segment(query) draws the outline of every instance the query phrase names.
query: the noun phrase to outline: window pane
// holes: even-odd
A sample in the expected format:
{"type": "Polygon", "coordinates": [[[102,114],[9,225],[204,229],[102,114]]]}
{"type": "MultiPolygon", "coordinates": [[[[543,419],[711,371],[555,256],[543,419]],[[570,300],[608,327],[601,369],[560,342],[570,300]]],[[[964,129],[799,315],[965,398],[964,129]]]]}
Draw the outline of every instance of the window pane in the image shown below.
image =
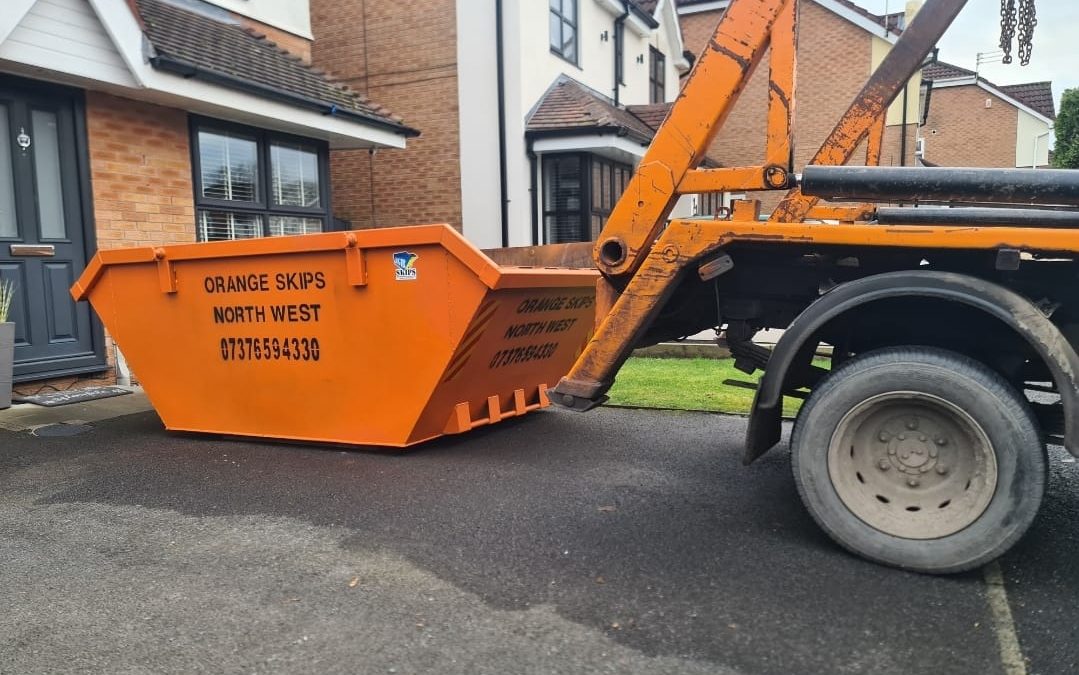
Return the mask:
{"type": "Polygon", "coordinates": [[[546,243],[564,243],[581,241],[581,222],[579,213],[559,214],[549,215],[545,218],[546,238],[546,243]]]}
{"type": "Polygon", "coordinates": [[[562,0],[562,15],[568,20],[576,24],[576,4],[575,0],[562,0]]]}
{"type": "Polygon", "coordinates": [[[554,198],[553,203],[547,206],[548,210],[567,211],[579,211],[581,207],[581,163],[579,157],[564,157],[557,162],[554,175],[554,198]]]}
{"type": "Polygon", "coordinates": [[[583,181],[588,179],[582,175],[581,160],[579,156],[571,155],[549,158],[544,161],[544,201],[546,241],[552,243],[580,241],[582,234],[581,210],[583,181]]]}
{"type": "Polygon", "coordinates": [[[602,216],[593,214],[591,217],[590,232],[592,240],[597,240],[604,226],[605,220],[602,216]]]}
{"type": "Polygon", "coordinates": [[[549,15],[550,45],[551,48],[557,51],[561,51],[561,20],[558,14],[552,11],[549,15]]]}
{"type": "Polygon", "coordinates": [[[13,174],[8,110],[6,106],[0,105],[0,237],[10,238],[18,236],[19,230],[15,208],[13,174]]]}
{"type": "Polygon", "coordinates": [[[591,167],[591,176],[592,180],[591,195],[591,206],[593,211],[602,209],[601,197],[602,191],[601,185],[602,181],[602,168],[598,161],[593,160],[591,167]]]}
{"type": "Polygon", "coordinates": [[[601,203],[604,211],[609,212],[612,206],[611,189],[611,165],[603,162],[602,169],[602,196],[601,203]]]}
{"type": "Polygon", "coordinates": [[[262,216],[255,214],[249,214],[220,211],[200,211],[198,223],[198,240],[203,241],[215,241],[253,238],[262,237],[262,216]]]}
{"type": "Polygon", "coordinates": [[[567,60],[576,61],[576,42],[575,37],[576,31],[574,27],[567,22],[562,21],[562,44],[561,53],[567,60]]]}
{"type": "Polygon", "coordinates": [[[270,236],[282,236],[308,234],[321,232],[323,228],[323,221],[319,218],[284,216],[270,216],[269,221],[269,232],[270,236]]]}
{"type": "Polygon", "coordinates": [[[314,208],[320,207],[320,196],[318,154],[314,148],[297,144],[289,144],[274,142],[271,146],[271,171],[273,203],[279,205],[314,208]]]}
{"type": "Polygon", "coordinates": [[[55,112],[36,110],[32,112],[32,143],[37,191],[37,199],[42,239],[59,239],[66,238],[66,228],[63,199],[57,117],[55,112]]]}
{"type": "Polygon", "coordinates": [[[219,132],[199,131],[198,138],[202,196],[206,198],[247,202],[257,202],[256,186],[258,181],[257,144],[254,139],[229,132],[219,132]]]}

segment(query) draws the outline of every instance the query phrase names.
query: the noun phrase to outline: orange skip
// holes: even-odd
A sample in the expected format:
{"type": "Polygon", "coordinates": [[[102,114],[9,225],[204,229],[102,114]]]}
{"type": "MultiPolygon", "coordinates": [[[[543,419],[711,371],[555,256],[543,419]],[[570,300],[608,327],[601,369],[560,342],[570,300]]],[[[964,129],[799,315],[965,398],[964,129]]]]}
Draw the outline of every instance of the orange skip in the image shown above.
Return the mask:
{"type": "Polygon", "coordinates": [[[411,227],[105,251],[96,256],[71,291],[76,300],[89,300],[123,353],[168,429],[295,440],[404,447],[448,433],[459,433],[547,406],[546,388],[558,382],[583,349],[594,328],[596,271],[499,267],[446,224],[411,227]]]}

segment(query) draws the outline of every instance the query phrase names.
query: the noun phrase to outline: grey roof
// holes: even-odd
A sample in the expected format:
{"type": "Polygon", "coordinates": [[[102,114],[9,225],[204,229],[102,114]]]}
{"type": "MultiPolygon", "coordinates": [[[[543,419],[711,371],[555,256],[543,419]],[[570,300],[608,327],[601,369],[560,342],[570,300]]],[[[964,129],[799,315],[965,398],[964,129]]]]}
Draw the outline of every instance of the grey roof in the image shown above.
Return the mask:
{"type": "Polygon", "coordinates": [[[387,110],[355,92],[331,82],[324,73],[309,66],[262,36],[232,21],[217,19],[211,9],[200,11],[197,5],[184,6],[165,0],[134,0],[146,36],[155,51],[150,60],[154,68],[211,81],[224,87],[240,90],[302,107],[310,108],[411,136],[419,134],[387,110]]]}

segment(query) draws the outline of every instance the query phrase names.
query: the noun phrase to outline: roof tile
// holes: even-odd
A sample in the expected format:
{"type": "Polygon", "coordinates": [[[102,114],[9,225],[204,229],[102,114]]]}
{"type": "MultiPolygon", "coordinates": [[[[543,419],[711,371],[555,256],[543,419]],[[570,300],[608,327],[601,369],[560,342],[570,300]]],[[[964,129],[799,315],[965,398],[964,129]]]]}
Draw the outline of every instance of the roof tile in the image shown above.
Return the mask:
{"type": "MultiPolygon", "coordinates": [[[[1051,81],[1026,83],[1011,85],[996,85],[983,78],[979,78],[981,82],[998,90],[1002,93],[1031,108],[1040,114],[1050,119],[1055,119],[1056,115],[1051,81]]],[[[930,80],[944,80],[962,78],[974,78],[977,72],[944,62],[939,61],[924,67],[922,76],[930,80]]]]}
{"type": "MultiPolygon", "coordinates": [[[[605,132],[624,135],[644,144],[650,143],[674,103],[664,103],[618,106],[609,98],[565,75],[561,75],[551,87],[529,117],[526,126],[526,133],[534,137],[554,133],[563,134],[605,132]]],[[[701,165],[707,167],[720,167],[720,162],[707,155],[701,165]]]]}
{"type": "Polygon", "coordinates": [[[649,142],[654,134],[654,130],[626,109],[615,105],[611,100],[571,78],[564,75],[558,78],[532,113],[527,122],[526,131],[533,134],[553,131],[580,130],[600,130],[611,131],[632,137],[643,142],[649,142]]]}
{"type": "Polygon", "coordinates": [[[146,35],[156,54],[150,61],[155,67],[190,68],[193,72],[202,71],[221,77],[242,89],[252,89],[265,95],[281,92],[300,102],[339,110],[381,126],[389,127],[407,135],[417,134],[383,107],[344,87],[332,83],[323,72],[309,66],[256,31],[244,28],[238,24],[216,19],[208,12],[202,12],[163,0],[135,0],[146,35]]]}
{"type": "Polygon", "coordinates": [[[1050,119],[1056,119],[1055,106],[1051,81],[1038,82],[1012,85],[997,86],[1001,91],[1050,119]]]}
{"type": "Polygon", "coordinates": [[[975,76],[975,72],[952,64],[941,61],[937,61],[926,66],[922,72],[924,78],[932,80],[939,80],[971,77],[975,76]]]}

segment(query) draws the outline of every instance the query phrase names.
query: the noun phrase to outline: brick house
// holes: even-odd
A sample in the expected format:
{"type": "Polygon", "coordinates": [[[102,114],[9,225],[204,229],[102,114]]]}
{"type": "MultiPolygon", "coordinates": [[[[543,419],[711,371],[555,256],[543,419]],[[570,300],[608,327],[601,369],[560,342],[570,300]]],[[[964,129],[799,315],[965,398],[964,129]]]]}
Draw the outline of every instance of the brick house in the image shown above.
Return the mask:
{"type": "Polygon", "coordinates": [[[328,159],[330,149],[402,148],[415,132],[379,106],[331,82],[307,65],[312,47],[307,0],[5,0],[0,26],[0,276],[15,282],[16,381],[24,392],[51,386],[64,389],[84,378],[113,379],[117,355],[87,304],[73,304],[67,291],[97,248],[265,236],[316,231],[335,227],[328,159]]]}
{"type": "Polygon", "coordinates": [[[1051,82],[1040,82],[1003,86],[997,86],[973,72],[941,61],[926,68],[922,74],[932,85],[928,115],[919,140],[920,156],[926,164],[944,166],[1013,168],[1018,167],[1048,167],[1053,125],[1056,115],[1051,82]]]}
{"type": "MultiPolygon", "coordinates": [[[[899,36],[907,20],[904,12],[876,15],[847,0],[804,0],[800,3],[795,124],[795,170],[800,170],[810,159],[899,36]]],[[[725,165],[742,166],[759,164],[764,156],[768,76],[768,58],[767,54],[750,80],[712,147],[712,154],[725,165]]],[[[919,114],[920,77],[916,75],[908,85],[903,106],[904,95],[889,109],[881,165],[914,165],[919,114]]],[[[697,55],[705,47],[729,2],[725,0],[676,0],[687,50],[697,55]]],[[[782,197],[782,193],[771,192],[750,195],[761,199],[765,212],[770,211],[782,197]]],[[[864,164],[864,151],[859,150],[851,160],[851,164],[864,164]]],[[[909,3],[908,11],[916,11],[918,3],[909,3]]]]}
{"type": "Polygon", "coordinates": [[[371,94],[424,131],[404,152],[343,151],[331,153],[335,212],[357,228],[448,221],[479,247],[492,247],[587,239],[599,228],[646,148],[669,102],[677,95],[680,75],[689,70],[673,0],[504,0],[483,3],[472,0],[413,0],[388,4],[356,0],[312,0],[313,62],[356,90],[371,94]]]}

